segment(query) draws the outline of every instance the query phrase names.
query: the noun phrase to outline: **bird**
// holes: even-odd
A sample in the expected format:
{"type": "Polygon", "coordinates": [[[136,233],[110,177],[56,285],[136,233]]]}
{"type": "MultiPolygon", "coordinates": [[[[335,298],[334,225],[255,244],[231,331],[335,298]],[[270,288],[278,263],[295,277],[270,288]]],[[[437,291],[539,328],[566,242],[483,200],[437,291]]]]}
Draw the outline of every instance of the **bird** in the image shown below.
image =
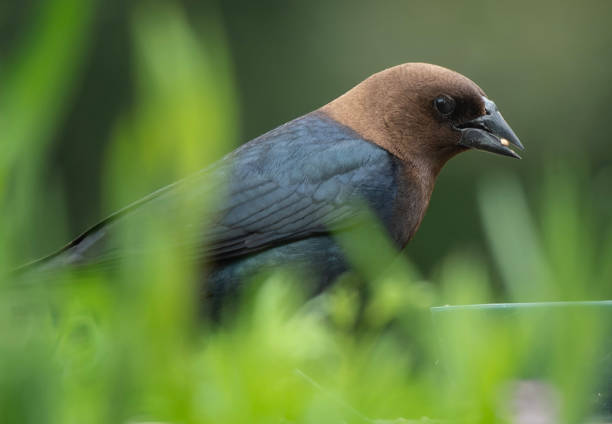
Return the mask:
{"type": "Polygon", "coordinates": [[[501,115],[496,105],[477,84],[461,74],[440,66],[423,63],[404,63],[374,74],[344,94],[321,107],[274,129],[244,144],[196,174],[161,189],[112,215],[83,233],[65,247],[27,267],[41,269],[73,268],[111,264],[123,255],[146,250],[147,246],[136,237],[128,240],[122,249],[117,246],[118,233],[137,227],[145,220],[161,223],[181,220],[181,198],[188,198],[192,219],[174,223],[182,229],[173,242],[183,247],[197,264],[202,264],[203,297],[217,302],[237,292],[248,277],[262,270],[288,265],[305,270],[317,292],[329,287],[337,278],[351,268],[344,251],[334,234],[353,232],[366,222],[366,210],[374,215],[399,253],[413,237],[427,210],[436,179],[447,161],[461,152],[476,149],[515,158],[521,158],[512,148],[525,150],[519,139],[501,115]]]}

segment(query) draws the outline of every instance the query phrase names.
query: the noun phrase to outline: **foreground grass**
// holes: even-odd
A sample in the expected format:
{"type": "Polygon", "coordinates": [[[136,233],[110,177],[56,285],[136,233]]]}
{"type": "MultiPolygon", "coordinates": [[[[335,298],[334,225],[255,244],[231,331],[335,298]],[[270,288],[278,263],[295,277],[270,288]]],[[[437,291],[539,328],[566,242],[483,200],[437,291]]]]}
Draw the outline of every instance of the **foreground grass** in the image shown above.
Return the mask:
{"type": "MultiPolygon", "coordinates": [[[[400,258],[379,275],[359,284],[347,277],[324,294],[313,299],[303,298],[300,279],[286,272],[252,282],[250,291],[221,323],[212,325],[198,316],[198,288],[183,262],[166,252],[161,257],[124,261],[112,276],[102,272],[60,276],[59,282],[4,289],[0,306],[2,329],[0,343],[0,406],[4,422],[143,422],[156,421],[180,423],[309,422],[315,423],[364,422],[516,422],[522,408],[539,408],[551,417],[548,422],[583,422],[609,410],[610,344],[605,335],[609,333],[610,308],[600,313],[584,310],[513,316],[486,313],[431,314],[431,305],[485,303],[499,296],[490,292],[490,271],[475,258],[461,253],[443,260],[436,281],[425,281],[411,265],[400,258]],[[522,398],[532,400],[520,408],[522,398]]],[[[533,272],[549,272],[545,290],[556,290],[552,300],[594,299],[609,296],[603,264],[591,257],[593,274],[581,289],[563,290],[564,276],[550,266],[549,247],[542,241],[543,257],[533,272]]],[[[516,207],[524,202],[517,186],[508,191],[500,207],[516,207]]],[[[503,253],[496,258],[500,261],[520,261],[525,252],[503,253]]],[[[367,235],[377,254],[394,255],[372,240],[377,235],[367,235]]],[[[543,241],[545,233],[532,232],[530,238],[543,241]]],[[[511,291],[517,276],[505,275],[511,291]]],[[[356,254],[364,255],[368,248],[362,245],[356,254]]],[[[495,240],[502,245],[512,240],[495,240]]]]}

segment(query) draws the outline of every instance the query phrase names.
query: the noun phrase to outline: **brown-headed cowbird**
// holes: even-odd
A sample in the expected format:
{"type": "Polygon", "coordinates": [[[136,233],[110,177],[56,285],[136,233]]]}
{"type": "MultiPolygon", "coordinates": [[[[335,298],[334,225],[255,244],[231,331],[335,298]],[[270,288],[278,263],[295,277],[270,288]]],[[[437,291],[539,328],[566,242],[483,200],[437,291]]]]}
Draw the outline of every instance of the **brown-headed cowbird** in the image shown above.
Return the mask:
{"type": "Polygon", "coordinates": [[[518,158],[509,145],[523,149],[520,141],[502,117],[496,106],[474,82],[456,72],[430,64],[408,63],[379,72],[323,107],[285,124],[243,145],[212,166],[183,182],[168,187],[112,216],[85,233],[59,252],[43,260],[43,268],[110,262],[121,252],[109,242],[113,233],[138,224],[138,216],[158,214],[158,219],[175,219],[175,209],[167,206],[181,189],[194,199],[208,193],[210,176],[226,180],[225,197],[214,206],[203,231],[196,231],[184,244],[190,244],[197,259],[209,264],[205,278],[207,295],[220,296],[234,290],[242,279],[266,267],[296,264],[307,267],[320,289],[348,269],[345,255],[331,232],[349,232],[360,224],[364,208],[368,207],[380,221],[399,251],[413,237],[426,211],[436,178],[447,160],[459,153],[473,148],[518,158]]]}

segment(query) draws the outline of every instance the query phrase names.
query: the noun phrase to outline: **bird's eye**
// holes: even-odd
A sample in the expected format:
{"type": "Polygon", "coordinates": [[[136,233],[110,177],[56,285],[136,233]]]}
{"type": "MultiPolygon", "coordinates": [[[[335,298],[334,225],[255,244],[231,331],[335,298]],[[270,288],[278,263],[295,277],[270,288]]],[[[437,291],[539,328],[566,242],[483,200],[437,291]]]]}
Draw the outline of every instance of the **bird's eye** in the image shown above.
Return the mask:
{"type": "Polygon", "coordinates": [[[446,117],[450,115],[454,112],[456,104],[454,99],[447,95],[439,95],[434,101],[434,105],[437,110],[441,115],[446,117]]]}

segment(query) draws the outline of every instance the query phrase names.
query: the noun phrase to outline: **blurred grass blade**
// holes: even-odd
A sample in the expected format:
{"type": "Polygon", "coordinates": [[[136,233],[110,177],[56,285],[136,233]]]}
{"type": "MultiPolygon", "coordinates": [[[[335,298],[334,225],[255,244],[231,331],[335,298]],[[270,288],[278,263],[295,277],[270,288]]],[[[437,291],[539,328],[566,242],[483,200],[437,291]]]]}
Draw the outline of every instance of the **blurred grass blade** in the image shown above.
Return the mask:
{"type": "Polygon", "coordinates": [[[17,239],[25,239],[33,235],[28,233],[28,221],[36,204],[34,196],[39,193],[38,184],[47,144],[53,135],[73,87],[89,38],[90,21],[94,4],[92,0],[52,0],[40,3],[40,9],[15,57],[3,60],[6,66],[0,78],[0,143],[2,150],[0,157],[0,210],[3,216],[0,232],[5,235],[1,240],[5,245],[0,256],[5,262],[8,256],[19,256],[15,251],[17,239]]]}
{"type": "Polygon", "coordinates": [[[8,65],[1,76],[0,87],[0,115],[3,143],[3,153],[0,157],[1,182],[2,194],[6,188],[6,173],[9,164],[14,165],[16,160],[25,152],[32,154],[40,153],[44,144],[52,134],[62,112],[63,107],[74,84],[75,75],[87,46],[90,19],[93,7],[93,0],[51,0],[42,3],[37,17],[16,57],[8,61],[8,65]]]}
{"type": "MultiPolygon", "coordinates": [[[[596,235],[594,230],[596,223],[589,206],[594,204],[589,190],[581,191],[580,186],[586,186],[585,169],[573,162],[571,175],[568,170],[569,166],[561,164],[549,165],[541,192],[542,238],[549,263],[555,274],[554,279],[564,300],[581,300],[598,298],[599,288],[595,287],[596,270],[605,267],[606,259],[600,266],[597,262],[596,235]]],[[[605,235],[605,231],[600,232],[605,235]]]]}
{"type": "Polygon", "coordinates": [[[485,232],[490,244],[495,259],[499,266],[508,291],[513,301],[553,300],[559,297],[551,283],[551,275],[542,251],[538,233],[529,210],[524,194],[517,180],[508,176],[500,176],[485,181],[480,187],[478,199],[485,232]]]}
{"type": "Polygon", "coordinates": [[[198,34],[189,24],[183,11],[173,2],[137,5],[133,17],[132,35],[135,63],[136,102],[133,110],[118,123],[108,154],[108,187],[107,198],[110,210],[115,210],[159,188],[197,171],[229,151],[236,141],[238,116],[232,68],[223,28],[210,15],[204,22],[202,33],[198,34]]]}

